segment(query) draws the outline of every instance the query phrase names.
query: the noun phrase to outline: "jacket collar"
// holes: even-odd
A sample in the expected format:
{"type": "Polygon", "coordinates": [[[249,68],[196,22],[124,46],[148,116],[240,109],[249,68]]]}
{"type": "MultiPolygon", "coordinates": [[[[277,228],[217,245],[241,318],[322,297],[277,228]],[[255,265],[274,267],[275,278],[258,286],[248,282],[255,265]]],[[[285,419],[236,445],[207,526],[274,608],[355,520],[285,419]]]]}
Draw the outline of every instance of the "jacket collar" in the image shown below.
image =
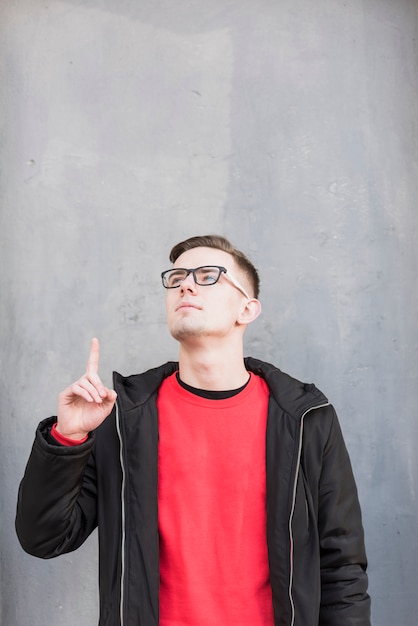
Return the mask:
{"type": "MultiPolygon", "coordinates": [[[[281,408],[295,419],[299,419],[303,413],[309,409],[322,405],[328,402],[324,394],[312,384],[304,383],[288,375],[272,364],[250,357],[245,357],[245,365],[247,370],[262,377],[267,383],[274,399],[281,408]]],[[[114,385],[121,407],[126,412],[147,402],[151,396],[157,392],[163,380],[178,370],[178,362],[174,361],[169,362],[140,374],[125,377],[115,371],[113,375],[114,385]]]]}
{"type": "Polygon", "coordinates": [[[245,360],[246,369],[264,378],[269,387],[271,394],[278,405],[288,414],[295,419],[299,420],[302,415],[308,410],[329,402],[324,394],[311,383],[304,383],[288,375],[275,366],[271,364],[248,356],[245,360]]]}

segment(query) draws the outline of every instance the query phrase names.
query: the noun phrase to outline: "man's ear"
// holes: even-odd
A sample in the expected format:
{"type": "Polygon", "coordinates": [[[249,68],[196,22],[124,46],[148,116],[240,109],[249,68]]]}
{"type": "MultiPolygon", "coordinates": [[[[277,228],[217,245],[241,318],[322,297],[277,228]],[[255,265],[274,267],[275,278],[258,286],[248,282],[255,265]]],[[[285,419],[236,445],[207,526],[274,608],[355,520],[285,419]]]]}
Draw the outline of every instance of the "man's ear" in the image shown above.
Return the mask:
{"type": "Polygon", "coordinates": [[[258,317],[261,312],[261,304],[259,300],[254,298],[247,301],[240,314],[237,320],[237,324],[246,325],[254,321],[258,317]]]}

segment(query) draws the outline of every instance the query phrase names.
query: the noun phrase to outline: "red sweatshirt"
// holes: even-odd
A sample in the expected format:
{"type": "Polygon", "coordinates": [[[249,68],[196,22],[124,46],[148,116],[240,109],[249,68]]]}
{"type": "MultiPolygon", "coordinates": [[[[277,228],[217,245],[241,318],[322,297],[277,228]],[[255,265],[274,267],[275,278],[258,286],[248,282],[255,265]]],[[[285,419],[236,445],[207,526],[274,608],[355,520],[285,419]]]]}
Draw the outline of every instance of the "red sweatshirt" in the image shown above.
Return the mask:
{"type": "Polygon", "coordinates": [[[220,400],[202,398],[182,388],[173,374],[162,383],[158,397],[159,429],[159,492],[160,570],[160,626],[270,626],[274,624],[266,539],[266,509],[265,441],[268,395],[267,384],[254,374],[245,389],[231,398],[220,400]]]}

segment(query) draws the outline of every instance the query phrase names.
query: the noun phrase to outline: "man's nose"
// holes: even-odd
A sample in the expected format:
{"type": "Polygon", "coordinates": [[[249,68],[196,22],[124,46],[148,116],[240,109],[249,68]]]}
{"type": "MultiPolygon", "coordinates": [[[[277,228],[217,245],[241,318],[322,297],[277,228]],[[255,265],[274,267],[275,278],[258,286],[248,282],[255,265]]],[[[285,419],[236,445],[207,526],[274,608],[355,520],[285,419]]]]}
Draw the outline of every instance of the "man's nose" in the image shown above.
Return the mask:
{"type": "Polygon", "coordinates": [[[191,271],[188,276],[182,281],[180,288],[182,293],[186,292],[187,291],[192,292],[196,292],[196,285],[193,274],[191,271]]]}

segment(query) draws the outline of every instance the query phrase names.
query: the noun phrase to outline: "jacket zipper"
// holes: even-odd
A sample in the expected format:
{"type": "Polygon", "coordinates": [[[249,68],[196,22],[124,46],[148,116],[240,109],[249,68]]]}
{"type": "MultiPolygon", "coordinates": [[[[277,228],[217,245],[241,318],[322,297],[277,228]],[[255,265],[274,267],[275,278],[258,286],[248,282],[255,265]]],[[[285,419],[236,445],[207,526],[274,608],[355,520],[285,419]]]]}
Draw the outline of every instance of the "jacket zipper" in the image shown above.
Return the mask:
{"type": "Polygon", "coordinates": [[[294,626],[295,622],[295,609],[293,597],[293,577],[294,567],[293,550],[294,546],[292,526],[295,508],[297,483],[299,473],[301,458],[303,436],[304,424],[304,420],[307,414],[312,411],[318,409],[323,408],[331,404],[328,402],[321,405],[310,407],[302,414],[300,422],[300,429],[297,461],[294,478],[292,500],[292,504],[289,519],[290,558],[290,566],[289,589],[289,598],[291,606],[291,619],[290,626],[294,626]]]}
{"type": "Polygon", "coordinates": [[[120,462],[122,474],[121,497],[121,569],[120,592],[120,626],[124,626],[124,614],[123,610],[124,606],[125,578],[125,547],[126,541],[125,518],[125,489],[126,475],[123,458],[123,441],[121,433],[121,428],[118,401],[116,400],[115,408],[116,410],[116,426],[120,444],[120,462]]]}

